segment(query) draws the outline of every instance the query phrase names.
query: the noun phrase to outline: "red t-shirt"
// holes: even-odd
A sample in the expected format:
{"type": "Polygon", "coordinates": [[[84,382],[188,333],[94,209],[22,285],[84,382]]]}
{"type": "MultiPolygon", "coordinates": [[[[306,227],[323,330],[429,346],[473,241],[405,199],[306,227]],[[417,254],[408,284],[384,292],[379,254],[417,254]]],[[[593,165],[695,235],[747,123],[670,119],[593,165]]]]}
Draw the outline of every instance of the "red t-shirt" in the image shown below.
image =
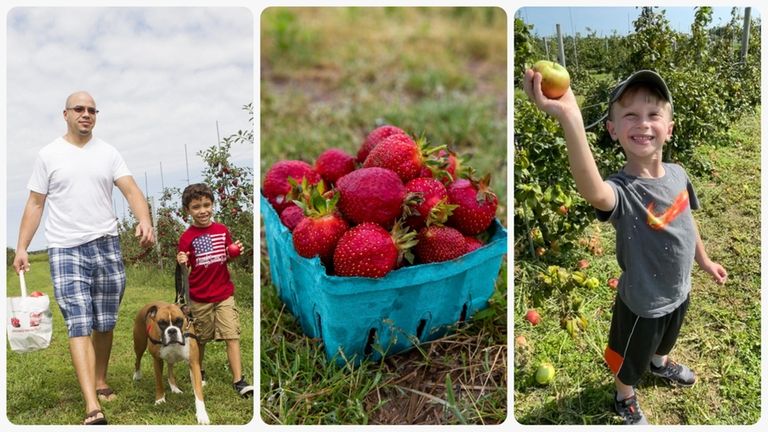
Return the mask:
{"type": "Polygon", "coordinates": [[[178,251],[189,252],[189,262],[191,269],[189,276],[189,294],[191,299],[197,302],[208,303],[213,303],[222,301],[233,295],[234,289],[227,266],[227,259],[226,248],[233,242],[226,226],[219,223],[213,222],[210,226],[203,228],[191,226],[181,235],[178,246],[178,251]]]}

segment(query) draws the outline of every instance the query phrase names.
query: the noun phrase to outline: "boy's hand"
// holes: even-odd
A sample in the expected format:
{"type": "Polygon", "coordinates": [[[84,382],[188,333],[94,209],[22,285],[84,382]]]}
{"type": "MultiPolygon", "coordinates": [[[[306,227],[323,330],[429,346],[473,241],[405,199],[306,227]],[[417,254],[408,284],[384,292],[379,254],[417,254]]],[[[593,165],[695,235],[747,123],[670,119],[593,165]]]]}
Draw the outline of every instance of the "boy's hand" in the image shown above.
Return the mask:
{"type": "Polygon", "coordinates": [[[189,253],[187,252],[179,251],[176,257],[177,259],[177,263],[182,264],[189,266],[189,256],[188,258],[189,253]]]}
{"type": "Polygon", "coordinates": [[[710,261],[702,268],[707,272],[712,275],[715,282],[719,284],[724,284],[727,279],[727,272],[723,266],[718,263],[710,261]]]}
{"type": "Polygon", "coordinates": [[[236,240],[228,247],[230,248],[234,247],[238,248],[234,250],[230,249],[228,250],[228,254],[230,258],[234,258],[240,255],[241,255],[244,250],[244,246],[240,240],[236,240]]]}
{"type": "Polygon", "coordinates": [[[523,80],[523,88],[529,99],[535,103],[538,108],[547,113],[560,120],[573,111],[580,111],[575,97],[570,87],[568,89],[565,94],[558,99],[550,99],[545,96],[541,89],[542,75],[528,68],[525,73],[523,80]]]}

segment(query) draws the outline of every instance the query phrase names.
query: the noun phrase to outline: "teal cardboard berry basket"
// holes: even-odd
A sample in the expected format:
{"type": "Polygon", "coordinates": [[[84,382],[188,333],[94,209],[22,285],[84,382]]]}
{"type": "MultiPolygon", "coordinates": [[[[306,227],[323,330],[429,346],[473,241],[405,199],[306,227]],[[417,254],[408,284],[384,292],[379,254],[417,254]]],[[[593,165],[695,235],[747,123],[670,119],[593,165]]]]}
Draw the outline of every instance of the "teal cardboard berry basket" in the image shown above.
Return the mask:
{"type": "Polygon", "coordinates": [[[270,264],[271,278],[280,298],[289,310],[299,321],[303,331],[309,337],[322,339],[327,358],[342,366],[347,361],[357,364],[366,358],[375,361],[387,356],[405,351],[420,343],[436,339],[443,335],[459,322],[468,320],[477,312],[488,306],[488,300],[493,293],[503,257],[507,252],[507,232],[497,219],[490,229],[492,235],[488,243],[479,249],[450,261],[405,267],[391,272],[382,278],[343,277],[328,275],[318,257],[308,259],[298,255],[293,246],[291,233],[281,222],[277,213],[261,194],[260,205],[265,227],[270,264]]]}

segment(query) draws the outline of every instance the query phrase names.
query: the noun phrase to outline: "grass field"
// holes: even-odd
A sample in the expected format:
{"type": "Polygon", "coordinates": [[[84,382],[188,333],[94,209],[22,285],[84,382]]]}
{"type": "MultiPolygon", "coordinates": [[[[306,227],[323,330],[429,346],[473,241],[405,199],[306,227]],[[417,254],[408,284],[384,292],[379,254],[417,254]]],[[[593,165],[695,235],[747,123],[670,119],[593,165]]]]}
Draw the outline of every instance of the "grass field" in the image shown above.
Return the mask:
{"type": "MultiPolygon", "coordinates": [[[[715,284],[706,273],[694,266],[691,305],[672,357],[689,366],[697,373],[698,383],[691,389],[673,388],[647,373],[637,388],[641,406],[651,424],[689,424],[748,425],[756,423],[761,417],[761,378],[760,175],[760,115],[756,114],[745,118],[732,129],[732,145],[720,148],[705,147],[698,149],[715,167],[712,177],[692,179],[702,208],[693,214],[699,224],[701,236],[711,258],[719,262],[729,271],[729,281],[723,286],[715,284]]],[[[573,258],[573,270],[578,259],[586,257],[591,263],[587,273],[600,279],[603,285],[595,292],[582,293],[586,299],[585,308],[591,325],[574,339],[560,326],[555,302],[547,302],[539,309],[543,318],[541,325],[534,327],[522,319],[529,303],[522,293],[539,271],[526,262],[515,265],[515,335],[525,335],[530,347],[515,350],[514,390],[515,418],[522,424],[615,424],[620,421],[612,412],[613,379],[601,356],[606,345],[614,293],[605,282],[620,273],[615,257],[614,230],[607,224],[596,224],[590,234],[602,242],[604,255],[594,256],[585,251],[573,258]],[[556,367],[555,381],[548,386],[538,386],[533,379],[538,362],[551,361],[556,367]]]]}
{"type": "MultiPolygon", "coordinates": [[[[133,351],[132,332],[134,315],[144,304],[154,300],[174,301],[174,272],[142,268],[127,268],[127,283],[114,336],[108,379],[117,396],[116,400],[102,403],[102,407],[111,425],[196,424],[194,398],[186,365],[177,365],[175,369],[177,381],[184,394],[171,394],[166,382],[166,404],[154,406],[154,378],[151,355],[145,353],[142,363],[143,379],[137,382],[132,381],[135,356],[133,351]]],[[[51,297],[54,331],[51,345],[46,349],[31,353],[19,354],[7,349],[7,394],[6,409],[9,422],[18,425],[64,425],[81,423],[85,412],[83,400],[70,358],[65,325],[53,297],[53,290],[46,253],[31,255],[31,271],[25,275],[28,291],[39,290],[51,297]]],[[[204,388],[206,407],[212,424],[245,425],[253,419],[254,401],[242,399],[234,392],[223,343],[215,342],[207,344],[205,358],[207,384],[204,388]]],[[[240,309],[241,329],[241,350],[243,370],[249,381],[253,382],[253,322],[252,293],[253,279],[251,274],[233,272],[237,304],[240,309]]],[[[12,268],[7,269],[8,296],[19,296],[18,277],[12,268]]]]}
{"type": "MultiPolygon", "coordinates": [[[[492,187],[500,199],[497,216],[506,223],[507,16],[499,8],[269,8],[261,15],[261,173],[279,159],[301,159],[311,163],[325,148],[339,147],[354,155],[368,132],[381,123],[395,124],[413,135],[425,135],[431,144],[447,144],[461,154],[473,157],[468,163],[481,174],[492,173],[492,187]]],[[[262,249],[261,274],[261,418],[270,424],[496,424],[507,419],[506,263],[502,265],[491,307],[479,318],[447,337],[384,361],[340,368],[326,362],[320,341],[308,339],[277,297],[270,278],[266,249],[262,249]]]]}

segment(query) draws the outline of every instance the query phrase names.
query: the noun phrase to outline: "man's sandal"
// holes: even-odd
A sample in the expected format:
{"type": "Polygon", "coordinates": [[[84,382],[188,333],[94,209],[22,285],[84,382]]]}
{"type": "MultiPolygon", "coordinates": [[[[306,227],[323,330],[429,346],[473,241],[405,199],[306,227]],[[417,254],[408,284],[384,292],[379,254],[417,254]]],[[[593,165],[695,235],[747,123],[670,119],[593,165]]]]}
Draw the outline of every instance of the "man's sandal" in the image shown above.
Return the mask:
{"type": "Polygon", "coordinates": [[[108,424],[106,417],[100,409],[96,409],[88,413],[84,419],[83,425],[104,425],[108,424]],[[93,419],[90,422],[89,419],[93,419]],[[99,418],[99,414],[101,415],[99,418]]]}
{"type": "Polygon", "coordinates": [[[113,389],[109,387],[104,388],[96,390],[96,394],[99,400],[106,401],[111,401],[115,399],[116,395],[113,389]]]}

